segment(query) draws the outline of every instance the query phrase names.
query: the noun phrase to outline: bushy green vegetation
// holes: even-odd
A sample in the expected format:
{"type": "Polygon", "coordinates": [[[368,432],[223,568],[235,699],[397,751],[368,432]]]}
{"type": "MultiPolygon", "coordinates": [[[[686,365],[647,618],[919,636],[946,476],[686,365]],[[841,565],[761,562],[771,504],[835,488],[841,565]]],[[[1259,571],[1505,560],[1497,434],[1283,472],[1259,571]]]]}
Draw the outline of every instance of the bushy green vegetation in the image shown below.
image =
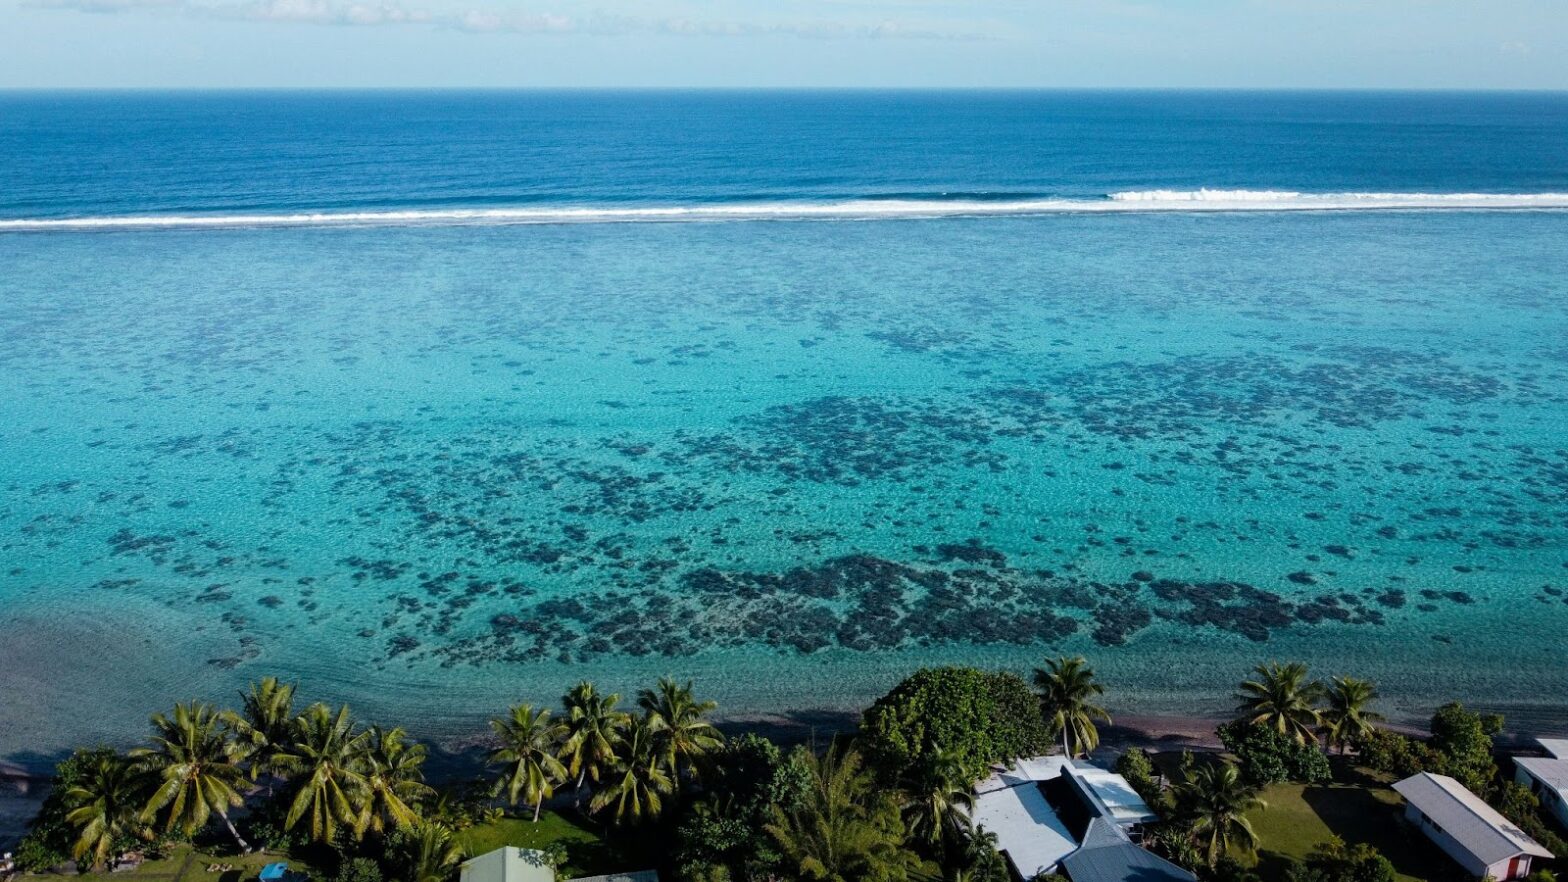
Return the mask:
{"type": "Polygon", "coordinates": [[[1272,728],[1242,720],[1238,720],[1219,727],[1218,734],[1225,748],[1239,758],[1243,777],[1259,786],[1288,781],[1319,783],[1329,780],[1331,773],[1327,757],[1315,741],[1301,742],[1272,728]]]}
{"type": "MultiPolygon", "coordinates": [[[[195,851],[225,841],[243,873],[254,874],[257,846],[290,854],[319,882],[451,882],[463,857],[507,845],[537,849],[569,876],[652,866],[683,882],[933,882],[1005,882],[1009,873],[991,834],[970,822],[975,785],[990,765],[1055,749],[1074,756],[1094,750],[1109,714],[1099,703],[1104,691],[1084,658],[1059,658],[1035,670],[1034,687],[1015,674],[962,667],[922,668],[868,708],[859,731],[818,749],[786,750],[755,734],[726,739],[709,719],[716,706],[695,696],[692,684],[666,679],[638,693],[631,707],[585,682],[568,690],[557,708],[524,701],[493,718],[488,778],[440,791],[424,782],[425,748],[401,729],[360,724],[348,707],[315,703],[297,709],[294,687],[269,678],[252,685],[234,711],[193,702],[154,716],[146,744],[124,753],[106,749],[78,751],[58,767],[54,788],[18,855],[24,868],[50,867],[71,856],[100,869],[132,846],[147,854],[150,880],[179,882],[195,851]]],[[[1429,744],[1378,728],[1374,684],[1346,676],[1314,682],[1303,664],[1270,662],[1239,686],[1238,718],[1217,730],[1231,757],[1186,755],[1162,776],[1148,753],[1129,750],[1115,767],[1166,820],[1147,832],[1146,845],[1213,882],[1410,882],[1419,863],[1401,843],[1392,790],[1333,780],[1325,745],[1384,774],[1442,771],[1471,786],[1550,849],[1568,851],[1546,824],[1530,791],[1500,778],[1491,743],[1502,721],[1447,704],[1434,715],[1429,744]]]]}
{"type": "Polygon", "coordinates": [[[902,681],[863,714],[860,737],[866,755],[893,780],[899,779],[941,751],[955,757],[978,778],[979,772],[991,763],[1043,752],[1051,737],[1041,717],[1037,701],[1018,677],[961,667],[924,668],[902,681]]]}

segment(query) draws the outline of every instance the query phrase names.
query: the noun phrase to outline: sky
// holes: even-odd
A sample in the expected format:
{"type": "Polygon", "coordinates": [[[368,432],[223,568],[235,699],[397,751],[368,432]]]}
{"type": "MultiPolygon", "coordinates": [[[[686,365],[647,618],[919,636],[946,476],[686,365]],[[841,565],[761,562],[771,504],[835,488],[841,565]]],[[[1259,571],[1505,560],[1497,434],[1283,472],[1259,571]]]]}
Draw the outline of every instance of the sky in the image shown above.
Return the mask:
{"type": "Polygon", "coordinates": [[[0,88],[119,87],[1124,87],[1568,89],[1568,0],[903,0],[160,0],[0,0],[0,88]]]}

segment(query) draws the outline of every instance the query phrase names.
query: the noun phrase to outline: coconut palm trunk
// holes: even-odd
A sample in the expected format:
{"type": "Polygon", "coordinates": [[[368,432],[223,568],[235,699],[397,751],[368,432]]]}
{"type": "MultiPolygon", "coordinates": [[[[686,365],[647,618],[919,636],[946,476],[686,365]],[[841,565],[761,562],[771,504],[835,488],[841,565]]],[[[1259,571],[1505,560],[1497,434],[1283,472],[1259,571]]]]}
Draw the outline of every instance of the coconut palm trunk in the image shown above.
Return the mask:
{"type": "Polygon", "coordinates": [[[219,815],[229,832],[236,842],[241,853],[248,853],[250,849],[249,845],[241,836],[226,812],[220,812],[219,815]]]}

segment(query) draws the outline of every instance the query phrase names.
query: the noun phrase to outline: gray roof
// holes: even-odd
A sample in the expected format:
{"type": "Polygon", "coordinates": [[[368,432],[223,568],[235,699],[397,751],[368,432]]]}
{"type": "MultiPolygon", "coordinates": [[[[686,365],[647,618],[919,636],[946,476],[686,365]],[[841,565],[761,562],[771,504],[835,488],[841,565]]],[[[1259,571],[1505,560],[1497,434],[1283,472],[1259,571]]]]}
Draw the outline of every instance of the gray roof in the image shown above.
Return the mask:
{"type": "Polygon", "coordinates": [[[1095,818],[1089,824],[1080,848],[1062,860],[1062,865],[1072,882],[1197,882],[1193,874],[1131,842],[1123,830],[1114,823],[1104,818],[1095,818]]]}
{"type": "Polygon", "coordinates": [[[1568,759],[1568,739],[1554,738],[1538,738],[1537,741],[1548,754],[1556,758],[1564,759],[1568,759]]]}
{"type": "Polygon", "coordinates": [[[1469,852],[1488,865],[1522,854],[1548,858],[1554,856],[1516,826],[1450,776],[1421,773],[1393,784],[1393,788],[1469,852]]]}
{"type": "Polygon", "coordinates": [[[1514,763],[1545,785],[1564,792],[1568,792],[1568,760],[1552,758],[1522,757],[1514,757],[1514,763]]]}

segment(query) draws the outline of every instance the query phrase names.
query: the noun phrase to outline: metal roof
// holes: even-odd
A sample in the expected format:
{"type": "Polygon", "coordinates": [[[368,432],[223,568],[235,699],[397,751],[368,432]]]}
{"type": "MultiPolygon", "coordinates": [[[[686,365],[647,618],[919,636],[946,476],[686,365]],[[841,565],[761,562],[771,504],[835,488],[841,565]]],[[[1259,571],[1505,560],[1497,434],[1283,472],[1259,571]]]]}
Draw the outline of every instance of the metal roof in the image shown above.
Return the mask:
{"type": "Polygon", "coordinates": [[[1037,782],[1026,780],[1020,783],[980,793],[975,798],[972,816],[975,825],[996,835],[998,850],[1005,853],[1017,872],[1026,880],[1042,873],[1053,872],[1062,859],[1077,848],[1078,844],[1048,803],[1037,782]]]}
{"type": "Polygon", "coordinates": [[[464,861],[460,866],[460,882],[556,882],[555,872],[542,852],[536,850],[505,846],[464,861]]]}
{"type": "Polygon", "coordinates": [[[1158,820],[1158,816],[1123,776],[1094,766],[1082,765],[1068,766],[1069,773],[1082,784],[1099,816],[1110,818],[1121,824],[1149,823],[1158,820]]]}
{"type": "Polygon", "coordinates": [[[1555,758],[1568,760],[1568,739],[1548,738],[1538,738],[1537,743],[1550,755],[1555,758]]]}
{"type": "Polygon", "coordinates": [[[1568,760],[1553,758],[1513,757],[1516,765],[1547,786],[1568,794],[1568,760]]]}
{"type": "Polygon", "coordinates": [[[1451,777],[1426,773],[1421,773],[1393,784],[1393,788],[1467,851],[1488,865],[1521,854],[1550,858],[1554,856],[1520,829],[1451,777]]]}
{"type": "Polygon", "coordinates": [[[1131,842],[1117,824],[1102,818],[1097,818],[1089,824],[1081,847],[1062,861],[1063,866],[1073,882],[1196,882],[1196,877],[1186,870],[1131,842]]]}

